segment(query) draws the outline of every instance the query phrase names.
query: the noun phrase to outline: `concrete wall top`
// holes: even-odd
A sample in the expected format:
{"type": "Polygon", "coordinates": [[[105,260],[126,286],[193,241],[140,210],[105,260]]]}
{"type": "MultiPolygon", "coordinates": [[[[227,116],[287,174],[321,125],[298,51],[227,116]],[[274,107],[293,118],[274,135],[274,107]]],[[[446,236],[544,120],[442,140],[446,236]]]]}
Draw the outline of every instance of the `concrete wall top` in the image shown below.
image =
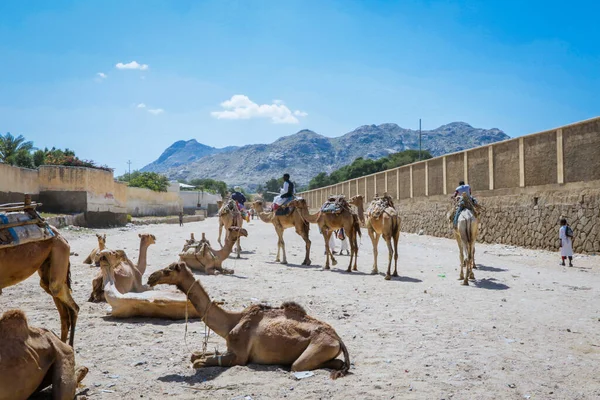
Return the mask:
{"type": "Polygon", "coordinates": [[[38,174],[37,170],[26,169],[12,166],[5,164],[0,164],[0,192],[15,193],[20,193],[39,194],[40,188],[38,181],[38,174]]]}

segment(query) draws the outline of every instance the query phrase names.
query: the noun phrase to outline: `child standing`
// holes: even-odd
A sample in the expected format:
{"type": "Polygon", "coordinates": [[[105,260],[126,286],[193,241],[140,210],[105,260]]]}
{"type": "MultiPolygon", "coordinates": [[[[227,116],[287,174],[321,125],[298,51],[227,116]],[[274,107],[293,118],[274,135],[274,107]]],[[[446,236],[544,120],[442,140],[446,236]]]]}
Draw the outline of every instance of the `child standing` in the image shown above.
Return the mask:
{"type": "Polygon", "coordinates": [[[561,257],[562,261],[560,265],[565,266],[565,260],[568,256],[569,262],[569,267],[573,267],[572,261],[573,255],[573,232],[569,225],[568,226],[567,220],[563,218],[560,222],[561,227],[559,228],[560,250],[561,257]]]}

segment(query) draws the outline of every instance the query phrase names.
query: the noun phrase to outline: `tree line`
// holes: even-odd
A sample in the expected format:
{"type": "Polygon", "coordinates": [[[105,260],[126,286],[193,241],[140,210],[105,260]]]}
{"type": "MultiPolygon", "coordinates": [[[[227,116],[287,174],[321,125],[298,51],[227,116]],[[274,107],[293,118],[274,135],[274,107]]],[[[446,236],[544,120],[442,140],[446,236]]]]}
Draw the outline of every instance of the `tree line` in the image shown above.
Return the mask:
{"type": "Polygon", "coordinates": [[[376,160],[360,158],[355,159],[351,164],[342,167],[328,174],[323,171],[311,179],[308,186],[309,190],[328,186],[349,180],[409,164],[421,160],[433,158],[429,151],[422,151],[419,159],[419,150],[405,150],[405,151],[394,153],[376,160]]]}
{"type": "Polygon", "coordinates": [[[9,132],[5,134],[0,134],[0,163],[3,163],[24,168],[36,168],[42,165],[50,165],[67,166],[84,167],[100,169],[108,171],[112,171],[112,169],[106,166],[97,165],[94,161],[81,159],[76,156],[74,151],[67,148],[63,150],[52,147],[53,148],[36,149],[32,141],[27,141],[22,135],[14,136],[9,132]]]}

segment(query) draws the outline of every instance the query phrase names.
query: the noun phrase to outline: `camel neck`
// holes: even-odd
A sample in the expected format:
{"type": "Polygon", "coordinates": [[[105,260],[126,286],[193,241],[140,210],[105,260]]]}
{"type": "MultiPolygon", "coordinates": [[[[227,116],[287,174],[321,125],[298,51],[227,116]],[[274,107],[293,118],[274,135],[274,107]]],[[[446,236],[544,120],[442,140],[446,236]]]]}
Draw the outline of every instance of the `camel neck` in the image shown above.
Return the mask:
{"type": "Polygon", "coordinates": [[[267,223],[271,223],[272,221],[272,213],[267,213],[263,211],[257,210],[256,210],[259,217],[263,222],[267,223]]]}
{"type": "Polygon", "coordinates": [[[363,224],[365,220],[364,213],[364,209],[363,204],[360,204],[356,206],[357,208],[359,219],[363,224]]]}
{"type": "Polygon", "coordinates": [[[140,244],[137,268],[142,276],[145,272],[147,265],[147,250],[149,246],[145,244],[141,240],[140,244]]]}
{"type": "Polygon", "coordinates": [[[309,210],[307,208],[303,208],[302,207],[301,212],[303,219],[310,223],[317,224],[320,216],[322,216],[321,215],[320,211],[315,214],[310,214],[309,210]]]}
{"type": "Polygon", "coordinates": [[[200,283],[195,280],[192,274],[189,276],[185,277],[183,281],[177,284],[178,289],[187,294],[189,299],[202,318],[206,325],[221,337],[226,338],[229,333],[241,318],[241,313],[234,313],[224,310],[217,305],[211,302],[210,298],[200,283]]]}
{"type": "Polygon", "coordinates": [[[232,240],[230,235],[227,235],[226,240],[225,238],[225,243],[221,250],[216,251],[212,251],[216,254],[219,255],[222,260],[226,259],[231,253],[234,245],[236,243],[237,239],[236,240],[232,240]]]}

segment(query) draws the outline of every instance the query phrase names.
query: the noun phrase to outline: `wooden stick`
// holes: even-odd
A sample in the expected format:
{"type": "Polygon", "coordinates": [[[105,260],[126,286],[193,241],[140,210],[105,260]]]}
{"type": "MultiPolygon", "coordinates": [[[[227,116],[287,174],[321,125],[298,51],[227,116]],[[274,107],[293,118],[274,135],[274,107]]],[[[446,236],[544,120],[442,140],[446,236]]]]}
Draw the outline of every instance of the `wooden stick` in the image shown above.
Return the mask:
{"type": "Polygon", "coordinates": [[[25,221],[8,224],[0,224],[0,230],[12,228],[22,226],[37,224],[43,224],[43,222],[38,220],[27,220],[29,221],[25,221]]]}

